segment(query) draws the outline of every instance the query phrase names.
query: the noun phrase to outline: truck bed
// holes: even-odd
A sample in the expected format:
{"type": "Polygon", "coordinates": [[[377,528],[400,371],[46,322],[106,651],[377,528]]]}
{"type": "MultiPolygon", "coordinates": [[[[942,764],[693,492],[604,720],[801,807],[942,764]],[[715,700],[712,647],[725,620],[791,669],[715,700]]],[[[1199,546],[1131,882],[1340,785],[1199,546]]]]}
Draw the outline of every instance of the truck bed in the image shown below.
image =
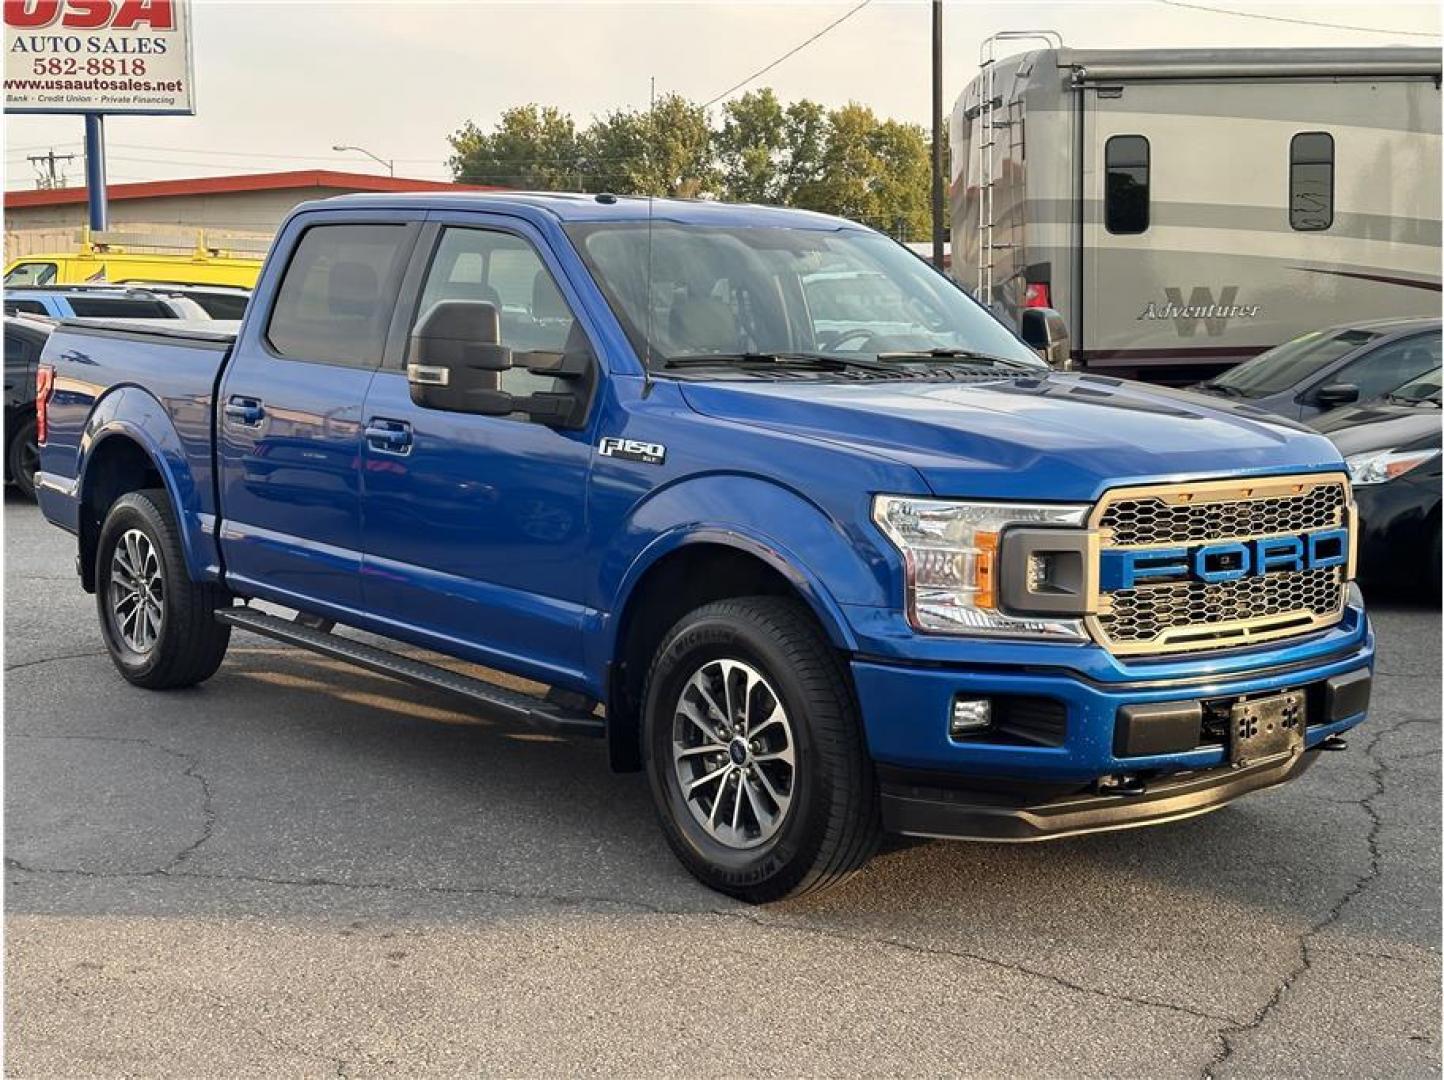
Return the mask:
{"type": "Polygon", "coordinates": [[[215,321],[95,319],[71,319],[61,321],[47,341],[40,363],[54,368],[54,388],[47,411],[49,432],[41,453],[36,495],[48,518],[76,533],[80,528],[79,478],[111,434],[123,432],[146,447],[154,460],[166,463],[166,478],[197,570],[215,565],[213,530],[216,512],[213,473],[212,433],[215,386],[227,354],[235,341],[240,323],[215,321]]]}

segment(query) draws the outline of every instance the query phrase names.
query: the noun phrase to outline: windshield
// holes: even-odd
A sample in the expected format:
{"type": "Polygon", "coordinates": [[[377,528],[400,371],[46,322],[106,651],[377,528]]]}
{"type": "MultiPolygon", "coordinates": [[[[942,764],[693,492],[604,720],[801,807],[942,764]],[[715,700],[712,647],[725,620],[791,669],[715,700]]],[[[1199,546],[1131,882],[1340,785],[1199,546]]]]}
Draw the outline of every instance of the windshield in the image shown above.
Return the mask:
{"type": "Polygon", "coordinates": [[[10,269],[4,276],[4,285],[14,287],[44,285],[53,282],[57,273],[56,264],[47,262],[21,262],[10,269]]]}
{"type": "Polygon", "coordinates": [[[1316,331],[1305,334],[1259,355],[1206,383],[1206,387],[1232,391],[1239,396],[1257,398],[1288,390],[1329,364],[1378,336],[1370,331],[1355,329],[1337,331],[1316,331]]]}
{"type": "Polygon", "coordinates": [[[647,222],[572,224],[567,230],[638,352],[651,357],[654,365],[689,357],[812,353],[851,359],[874,360],[886,353],[927,353],[934,349],[978,353],[1036,367],[1047,366],[1017,338],[949,281],[909,251],[881,235],[858,230],[827,231],[765,227],[721,228],[654,223],[649,251],[647,222]],[[648,262],[651,266],[650,311],[648,301],[648,262]]]}

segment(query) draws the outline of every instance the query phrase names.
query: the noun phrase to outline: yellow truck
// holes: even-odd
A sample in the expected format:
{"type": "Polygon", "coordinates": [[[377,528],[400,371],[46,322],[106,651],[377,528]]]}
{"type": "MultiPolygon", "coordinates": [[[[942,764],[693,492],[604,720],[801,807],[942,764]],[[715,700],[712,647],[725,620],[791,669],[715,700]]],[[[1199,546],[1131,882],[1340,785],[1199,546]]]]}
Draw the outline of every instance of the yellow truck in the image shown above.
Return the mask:
{"type": "Polygon", "coordinates": [[[188,285],[222,285],[254,288],[263,260],[206,245],[204,234],[197,234],[194,248],[185,252],[133,251],[132,246],[156,247],[158,243],[142,236],[126,237],[127,246],[121,246],[82,231],[78,249],[72,252],[28,254],[12,260],[5,268],[4,285],[9,288],[90,283],[138,283],[188,285]]]}

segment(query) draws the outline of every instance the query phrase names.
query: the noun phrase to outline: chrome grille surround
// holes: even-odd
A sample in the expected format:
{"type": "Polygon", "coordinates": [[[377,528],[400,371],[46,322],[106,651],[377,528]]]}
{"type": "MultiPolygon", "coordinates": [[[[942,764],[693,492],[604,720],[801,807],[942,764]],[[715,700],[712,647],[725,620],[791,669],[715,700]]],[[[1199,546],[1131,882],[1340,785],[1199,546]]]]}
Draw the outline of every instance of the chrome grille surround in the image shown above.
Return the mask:
{"type": "Polygon", "coordinates": [[[1146,549],[1296,535],[1316,530],[1345,527],[1351,533],[1348,565],[1277,573],[1215,583],[1180,581],[1147,583],[1098,595],[1086,625],[1094,639],[1115,654],[1156,654],[1237,646],[1297,635],[1331,625],[1342,618],[1355,559],[1356,515],[1348,479],[1343,473],[1128,488],[1107,492],[1096,505],[1088,525],[1099,532],[1101,549],[1146,549]]]}

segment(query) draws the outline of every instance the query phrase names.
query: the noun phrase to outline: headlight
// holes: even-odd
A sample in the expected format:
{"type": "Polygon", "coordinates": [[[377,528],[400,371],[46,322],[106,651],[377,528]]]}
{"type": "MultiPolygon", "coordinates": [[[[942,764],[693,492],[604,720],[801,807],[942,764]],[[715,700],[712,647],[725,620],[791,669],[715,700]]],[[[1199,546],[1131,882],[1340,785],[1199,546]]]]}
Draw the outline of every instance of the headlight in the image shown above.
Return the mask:
{"type": "Polygon", "coordinates": [[[966,502],[882,495],[874,497],[873,520],[904,558],[907,616],[917,630],[936,633],[1030,636],[1087,640],[1081,619],[1017,616],[998,611],[1001,533],[1012,525],[1082,526],[1090,510],[1088,506],[966,502]]]}
{"type": "Polygon", "coordinates": [[[1439,447],[1422,450],[1400,450],[1372,451],[1351,456],[1345,459],[1353,484],[1357,486],[1374,485],[1384,483],[1406,473],[1440,454],[1439,447]]]}

